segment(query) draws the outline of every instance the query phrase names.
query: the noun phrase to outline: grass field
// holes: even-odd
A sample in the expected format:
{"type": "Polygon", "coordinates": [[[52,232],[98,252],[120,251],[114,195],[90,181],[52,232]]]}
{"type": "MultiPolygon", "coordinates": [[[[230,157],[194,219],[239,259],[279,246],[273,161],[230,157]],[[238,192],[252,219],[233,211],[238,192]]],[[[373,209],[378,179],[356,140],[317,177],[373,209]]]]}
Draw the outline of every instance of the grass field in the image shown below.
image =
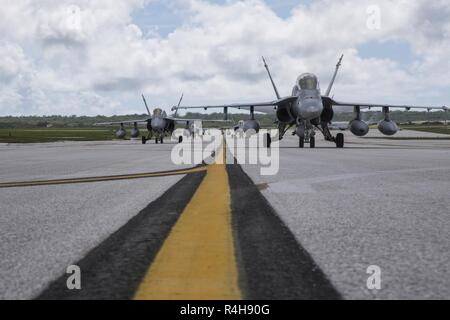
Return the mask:
{"type": "Polygon", "coordinates": [[[102,141],[114,139],[113,129],[97,128],[65,128],[61,129],[55,128],[50,128],[46,129],[0,129],[0,143],[40,143],[62,141],[102,141]]]}
{"type": "Polygon", "coordinates": [[[422,132],[427,132],[441,134],[446,134],[450,135],[450,125],[448,126],[402,126],[402,129],[412,130],[422,132]]]}
{"type": "MultiPolygon", "coordinates": [[[[0,129],[0,143],[40,143],[62,141],[104,141],[116,139],[115,138],[114,132],[117,128],[107,128],[96,127],[92,128],[54,128],[32,129],[0,129]]],[[[428,126],[412,125],[410,126],[402,126],[402,129],[412,130],[420,132],[427,132],[450,135],[450,126],[428,126]]],[[[141,134],[146,134],[146,130],[141,128],[141,134]]],[[[432,140],[437,138],[428,138],[432,140]]],[[[444,136],[442,139],[447,139],[444,136]]]]}

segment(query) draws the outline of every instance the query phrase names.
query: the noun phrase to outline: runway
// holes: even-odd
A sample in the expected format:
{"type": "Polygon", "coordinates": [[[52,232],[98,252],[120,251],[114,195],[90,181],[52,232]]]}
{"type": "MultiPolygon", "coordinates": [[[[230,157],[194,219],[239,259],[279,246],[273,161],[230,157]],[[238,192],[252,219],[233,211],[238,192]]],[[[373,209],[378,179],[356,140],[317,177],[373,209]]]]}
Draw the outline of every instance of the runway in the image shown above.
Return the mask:
{"type": "MultiPolygon", "coordinates": [[[[346,133],[347,144],[344,150],[324,149],[330,147],[328,143],[319,141],[317,150],[298,150],[297,141],[293,136],[281,144],[280,172],[274,176],[262,177],[255,166],[243,166],[245,171],[260,188],[262,192],[297,239],[321,268],[344,298],[351,299],[450,299],[450,196],[450,140],[397,140],[356,138],[346,133]],[[371,265],[380,266],[382,273],[382,290],[367,290],[366,283],[368,276],[366,268],[371,265]]],[[[395,138],[430,137],[439,135],[405,131],[399,133],[395,138]]],[[[368,137],[381,137],[375,131],[368,137]]]]}
{"type": "MultiPolygon", "coordinates": [[[[361,139],[346,134],[348,143],[346,149],[338,150],[329,143],[318,141],[318,149],[297,149],[297,139],[288,136],[280,145],[280,173],[274,176],[260,176],[259,166],[209,166],[200,170],[191,171],[192,166],[177,167],[169,161],[172,145],[143,145],[127,142],[69,143],[0,146],[1,162],[0,183],[48,182],[64,180],[68,184],[4,187],[0,192],[0,226],[2,259],[0,263],[0,298],[29,299],[160,299],[198,298],[239,299],[347,299],[449,298],[450,206],[450,140],[407,140],[361,139]],[[65,268],[74,263],[81,267],[84,287],[81,291],[67,291],[65,268]],[[382,290],[367,290],[368,265],[378,265],[382,271],[382,290]],[[99,177],[145,176],[135,180],[100,181],[99,177]],[[181,175],[163,175],[177,172],[181,175]],[[93,178],[98,181],[80,181],[93,178]]],[[[398,137],[424,136],[428,134],[401,132],[398,137]]]]}
{"type": "MultiPolygon", "coordinates": [[[[113,181],[106,182],[0,189],[0,233],[2,237],[0,248],[2,255],[0,262],[0,298],[25,299],[35,297],[53,280],[62,274],[67,266],[76,262],[163,194],[169,188],[183,178],[183,175],[145,179],[113,181]]],[[[132,174],[181,169],[167,160],[172,145],[159,145],[144,149],[140,143],[116,141],[118,142],[60,143],[25,145],[0,145],[1,168],[0,173],[0,182],[60,179],[67,179],[105,175],[132,174]]]]}

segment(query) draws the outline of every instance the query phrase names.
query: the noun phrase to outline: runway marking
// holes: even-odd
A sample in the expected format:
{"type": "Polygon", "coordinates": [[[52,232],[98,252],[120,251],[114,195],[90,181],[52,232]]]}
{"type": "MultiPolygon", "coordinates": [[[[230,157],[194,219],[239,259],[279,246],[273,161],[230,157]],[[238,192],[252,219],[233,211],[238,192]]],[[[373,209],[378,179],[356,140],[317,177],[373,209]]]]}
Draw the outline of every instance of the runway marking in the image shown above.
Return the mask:
{"type": "Polygon", "coordinates": [[[116,231],[95,247],[90,249],[88,253],[74,264],[80,267],[82,271],[82,290],[68,290],[67,285],[67,275],[65,271],[65,266],[61,266],[61,274],[56,280],[51,282],[37,298],[47,300],[128,300],[133,298],[139,285],[149,266],[156,256],[168,235],[205,176],[207,171],[190,174],[185,176],[116,231]]]}
{"type": "MultiPolygon", "coordinates": [[[[241,299],[242,295],[238,283],[238,273],[231,222],[230,188],[225,165],[215,164],[208,166],[206,176],[174,226],[147,272],[140,285],[134,298],[138,300],[195,300],[216,299],[220,300],[235,299],[241,299]]],[[[217,156],[223,157],[225,153],[223,149],[217,156]]]]}
{"type": "Polygon", "coordinates": [[[155,177],[162,177],[179,175],[183,175],[207,170],[207,166],[201,166],[192,168],[167,171],[155,172],[120,175],[104,176],[92,177],[74,178],[62,179],[48,180],[34,181],[12,182],[0,183],[0,189],[5,188],[16,188],[20,187],[41,186],[57,185],[70,184],[87,183],[100,182],[110,181],[127,180],[148,178],[155,177]]]}

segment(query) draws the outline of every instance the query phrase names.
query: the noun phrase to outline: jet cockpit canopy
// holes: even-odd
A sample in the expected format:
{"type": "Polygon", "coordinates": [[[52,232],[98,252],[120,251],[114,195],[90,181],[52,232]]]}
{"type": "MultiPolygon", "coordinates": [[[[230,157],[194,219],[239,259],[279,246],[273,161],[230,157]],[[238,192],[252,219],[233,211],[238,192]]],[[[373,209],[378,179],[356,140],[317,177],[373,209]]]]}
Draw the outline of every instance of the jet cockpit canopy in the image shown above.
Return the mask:
{"type": "Polygon", "coordinates": [[[300,89],[303,90],[318,90],[320,89],[319,82],[317,78],[314,74],[309,73],[305,73],[305,74],[300,75],[297,80],[297,84],[300,89]]]}
{"type": "Polygon", "coordinates": [[[155,108],[153,114],[153,116],[158,117],[165,117],[166,115],[166,114],[163,110],[159,108],[155,108]]]}

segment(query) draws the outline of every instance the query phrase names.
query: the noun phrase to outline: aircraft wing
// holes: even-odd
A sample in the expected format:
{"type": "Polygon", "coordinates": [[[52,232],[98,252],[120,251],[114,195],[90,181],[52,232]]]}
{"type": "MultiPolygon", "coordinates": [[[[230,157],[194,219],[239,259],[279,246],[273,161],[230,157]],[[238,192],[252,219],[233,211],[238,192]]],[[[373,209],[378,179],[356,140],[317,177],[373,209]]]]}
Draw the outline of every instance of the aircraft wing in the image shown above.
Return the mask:
{"type": "Polygon", "coordinates": [[[122,121],[112,122],[96,123],[93,125],[98,126],[114,125],[127,124],[142,123],[146,122],[151,121],[151,118],[147,118],[149,119],[130,120],[122,121]]]}
{"type": "MultiPolygon", "coordinates": [[[[276,100],[267,102],[245,103],[236,103],[224,105],[215,105],[193,106],[185,106],[175,107],[172,109],[186,109],[184,110],[193,109],[202,109],[206,110],[209,109],[232,108],[244,109],[254,107],[256,111],[260,111],[259,109],[263,108],[267,109],[267,107],[276,107],[283,104],[295,101],[298,97],[290,96],[286,97],[276,100]]],[[[265,110],[261,111],[265,113],[265,110]]]]}
{"type": "Polygon", "coordinates": [[[428,111],[437,110],[449,111],[449,108],[445,106],[438,107],[434,106],[424,106],[402,105],[397,105],[383,104],[363,103],[359,103],[339,102],[331,99],[333,107],[334,106],[341,106],[354,107],[358,106],[362,108],[381,108],[385,107],[392,108],[397,108],[404,109],[408,111],[412,109],[427,109],[428,111]]]}

